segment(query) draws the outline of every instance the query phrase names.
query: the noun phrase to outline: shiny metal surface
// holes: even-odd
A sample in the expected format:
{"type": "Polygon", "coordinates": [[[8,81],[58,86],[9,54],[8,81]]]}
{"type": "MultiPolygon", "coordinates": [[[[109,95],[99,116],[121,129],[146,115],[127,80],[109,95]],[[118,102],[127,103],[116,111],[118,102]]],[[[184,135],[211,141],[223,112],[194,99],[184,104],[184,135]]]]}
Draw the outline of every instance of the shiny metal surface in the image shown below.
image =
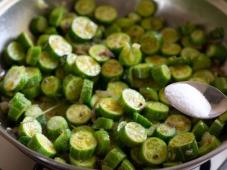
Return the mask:
{"type": "MultiPolygon", "coordinates": [[[[222,0],[156,0],[159,6],[158,15],[168,20],[169,24],[173,25],[175,26],[188,20],[197,23],[202,24],[206,26],[206,28],[210,29],[216,26],[220,26],[224,27],[227,33],[227,5],[226,1],[222,0]]],[[[41,12],[39,2],[42,1],[52,6],[58,4],[67,5],[71,7],[72,0],[3,0],[0,3],[0,52],[2,52],[3,48],[10,40],[18,35],[22,31],[27,30],[28,24],[33,16],[41,12]]],[[[53,159],[46,158],[35,152],[29,149],[15,140],[12,134],[7,128],[7,124],[5,120],[5,115],[0,113],[0,131],[1,135],[5,137],[8,141],[17,147],[17,148],[36,161],[41,163],[56,170],[71,170],[75,169],[79,170],[83,170],[83,168],[76,168],[73,166],[60,164],[52,160],[53,159]]],[[[227,148],[227,142],[223,137],[223,141],[222,145],[213,151],[203,156],[189,162],[176,166],[172,168],[164,168],[170,170],[191,169],[198,166],[218,153],[222,151],[227,148]]],[[[136,0],[96,0],[100,3],[109,3],[113,5],[118,9],[120,14],[123,15],[127,13],[132,10],[138,1],[136,0]]]]}
{"type": "MultiPolygon", "coordinates": [[[[211,110],[209,114],[205,115],[202,116],[204,117],[199,117],[202,115],[194,115],[186,114],[186,115],[197,118],[202,119],[211,119],[217,117],[223,113],[227,111],[227,98],[221,91],[214,87],[208,84],[192,81],[186,81],[184,82],[178,82],[170,84],[170,86],[172,86],[182,84],[187,84],[195,88],[199,91],[200,91],[210,104],[211,106],[211,110]]],[[[170,104],[175,101],[170,100],[170,104]]],[[[177,107],[174,108],[178,109],[177,107]]],[[[172,106],[174,106],[173,104],[172,106]]]]}

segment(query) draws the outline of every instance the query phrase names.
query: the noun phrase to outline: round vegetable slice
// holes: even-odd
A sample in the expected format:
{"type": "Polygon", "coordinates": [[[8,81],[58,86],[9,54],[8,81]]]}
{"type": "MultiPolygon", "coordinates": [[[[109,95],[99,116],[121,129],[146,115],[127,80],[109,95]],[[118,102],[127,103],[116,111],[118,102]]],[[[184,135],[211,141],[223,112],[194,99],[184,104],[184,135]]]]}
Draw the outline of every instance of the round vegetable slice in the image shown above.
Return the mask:
{"type": "Polygon", "coordinates": [[[152,124],[147,118],[136,112],[134,112],[133,115],[133,121],[134,121],[140,124],[146,128],[152,127],[151,126],[152,124]]]}
{"type": "Polygon", "coordinates": [[[33,18],[30,24],[30,29],[33,34],[40,34],[44,32],[48,26],[48,22],[46,18],[43,16],[38,16],[34,18],[33,18]]]}
{"type": "Polygon", "coordinates": [[[94,12],[96,5],[95,0],[78,0],[75,5],[74,8],[76,12],[80,15],[85,15],[89,16],[94,12]]]}
{"type": "Polygon", "coordinates": [[[121,95],[122,91],[127,88],[128,88],[128,85],[125,83],[120,81],[117,81],[113,82],[109,82],[107,86],[107,90],[111,95],[111,96],[115,98],[116,96],[117,100],[121,95]]]}
{"type": "Polygon", "coordinates": [[[154,56],[150,56],[145,58],[145,62],[150,64],[157,65],[161,65],[166,64],[167,60],[167,59],[161,56],[157,55],[152,55],[154,56]]]}
{"type": "Polygon", "coordinates": [[[59,95],[60,89],[61,88],[60,79],[56,78],[58,77],[52,76],[47,76],[49,77],[45,77],[42,82],[41,85],[41,89],[44,94],[49,97],[55,97],[59,95]]]}
{"type": "Polygon", "coordinates": [[[56,152],[56,151],[52,142],[45,136],[42,134],[38,133],[34,135],[28,144],[28,147],[37,152],[42,154],[43,155],[48,157],[52,157],[55,156],[56,152]]]}
{"type": "Polygon", "coordinates": [[[40,68],[32,67],[26,67],[26,72],[28,79],[28,81],[25,87],[26,88],[30,87],[39,86],[40,83],[42,79],[42,75],[40,70],[38,69],[40,68]]]}
{"type": "Polygon", "coordinates": [[[22,32],[19,36],[18,35],[17,42],[19,42],[25,50],[26,50],[33,46],[33,42],[31,38],[26,32],[22,32]]]}
{"type": "Polygon", "coordinates": [[[123,67],[117,60],[113,59],[109,60],[102,65],[101,72],[102,76],[107,80],[117,80],[122,76],[123,72],[123,67]]]}
{"type": "Polygon", "coordinates": [[[138,4],[136,8],[136,12],[143,17],[147,17],[153,15],[155,13],[156,9],[156,5],[154,1],[152,0],[141,0],[138,4]]]}
{"type": "Polygon", "coordinates": [[[112,22],[116,19],[118,14],[117,15],[117,11],[114,7],[107,5],[100,5],[102,6],[98,6],[95,11],[95,15],[94,13],[96,19],[100,22],[106,24],[108,24],[112,22]]]}
{"type": "Polygon", "coordinates": [[[77,56],[75,63],[74,70],[75,73],[81,76],[86,77],[94,77],[98,76],[101,71],[101,67],[100,66],[94,59],[90,57],[85,55],[86,56],[77,56]]]}
{"type": "Polygon", "coordinates": [[[31,138],[37,133],[42,133],[42,128],[40,124],[37,120],[32,117],[25,117],[21,123],[20,124],[19,128],[18,132],[19,130],[19,135],[22,136],[27,136],[31,138]]]}
{"type": "Polygon", "coordinates": [[[95,151],[97,145],[97,141],[95,137],[93,132],[92,131],[85,128],[80,128],[74,132],[71,136],[70,141],[70,155],[75,159],[85,160],[91,158],[93,155],[95,151]]]}
{"type": "Polygon", "coordinates": [[[140,45],[136,43],[135,43],[131,45],[129,44],[125,44],[120,54],[119,58],[119,62],[123,64],[122,65],[128,66],[132,66],[140,63],[142,59],[142,54],[140,50],[140,45]]]}
{"type": "Polygon", "coordinates": [[[97,29],[98,28],[96,24],[88,18],[86,17],[76,17],[73,21],[72,26],[71,24],[70,35],[72,39],[79,41],[85,41],[90,40],[95,36],[97,29]]]}
{"type": "Polygon", "coordinates": [[[110,35],[109,35],[106,40],[106,44],[109,49],[117,52],[120,52],[122,48],[123,48],[126,43],[130,43],[130,38],[127,34],[123,33],[114,33],[110,35]]]}
{"type": "Polygon", "coordinates": [[[51,12],[49,16],[49,23],[50,25],[55,27],[59,26],[62,19],[65,13],[65,9],[62,7],[58,7],[54,8],[51,12]]]}
{"type": "Polygon", "coordinates": [[[74,104],[72,105],[67,109],[66,114],[67,120],[71,123],[75,125],[79,125],[86,124],[90,119],[92,115],[92,113],[90,109],[90,108],[85,105],[78,104],[74,104]]]}
{"type": "Polygon", "coordinates": [[[169,158],[170,160],[185,161],[190,160],[194,158],[198,155],[198,148],[196,140],[194,134],[189,132],[186,132],[179,134],[175,136],[175,137],[170,140],[168,145],[169,153],[170,157],[169,158]]]}
{"type": "Polygon", "coordinates": [[[98,144],[97,146],[96,153],[99,155],[105,155],[108,151],[110,148],[110,137],[107,131],[103,130],[98,130],[100,131],[96,131],[95,134],[98,144]]]}
{"type": "Polygon", "coordinates": [[[145,128],[139,124],[135,122],[130,122],[126,124],[120,131],[120,140],[125,143],[126,146],[131,147],[138,145],[144,142],[147,138],[147,136],[145,128]]]}
{"type": "Polygon", "coordinates": [[[181,46],[180,45],[175,43],[171,43],[167,44],[165,43],[162,48],[161,50],[163,55],[170,56],[174,56],[178,55],[181,51],[181,46]]]}
{"type": "Polygon", "coordinates": [[[3,82],[3,86],[4,90],[9,92],[13,91],[17,91],[23,89],[28,81],[28,77],[26,73],[26,68],[23,66],[12,66],[8,71],[5,76],[3,82]]]}
{"type": "Polygon", "coordinates": [[[48,39],[48,47],[47,47],[50,53],[57,58],[60,57],[70,54],[71,54],[72,50],[72,46],[62,37],[59,35],[50,35],[48,39]]]}
{"type": "Polygon", "coordinates": [[[9,120],[14,121],[18,121],[22,115],[27,109],[31,104],[31,102],[26,98],[25,97],[22,93],[18,92],[17,92],[10,101],[9,104],[9,109],[8,116],[9,120]]]}
{"type": "Polygon", "coordinates": [[[170,67],[171,74],[173,78],[177,81],[182,81],[186,80],[190,78],[192,74],[192,70],[190,66],[186,65],[180,65],[178,66],[170,67]]]}
{"type": "Polygon", "coordinates": [[[77,55],[72,53],[66,56],[66,57],[64,69],[67,71],[65,72],[73,72],[73,68],[77,57],[77,55]]]}
{"type": "Polygon", "coordinates": [[[167,146],[165,142],[160,139],[155,137],[150,137],[152,138],[148,138],[142,145],[141,148],[140,153],[142,160],[148,164],[153,165],[158,165],[166,161],[167,157],[167,146]]]}
{"type": "Polygon", "coordinates": [[[96,158],[97,157],[93,156],[90,158],[83,160],[79,159],[75,159],[73,156],[69,155],[69,159],[71,164],[77,167],[87,168],[91,168],[91,169],[95,168],[96,162],[96,158]]]}
{"type": "Polygon", "coordinates": [[[165,28],[161,31],[161,32],[163,36],[164,43],[176,43],[179,39],[179,34],[176,29],[169,27],[165,28]]]}
{"type": "Polygon", "coordinates": [[[119,170],[135,170],[135,167],[134,166],[129,160],[125,159],[125,161],[124,159],[118,169],[119,170]]]}
{"type": "Polygon", "coordinates": [[[132,89],[131,89],[127,88],[129,89],[124,89],[122,92],[121,101],[124,108],[127,112],[134,111],[141,111],[145,106],[145,100],[143,96],[138,92],[132,89]]]}
{"type": "Polygon", "coordinates": [[[14,41],[12,41],[6,48],[5,52],[5,56],[4,56],[6,61],[8,64],[15,63],[19,63],[23,62],[23,61],[25,58],[25,52],[22,46],[18,42],[14,41]]]}
{"type": "Polygon", "coordinates": [[[150,31],[146,33],[142,36],[140,41],[141,47],[142,52],[143,52],[147,55],[151,55],[157,53],[161,48],[163,43],[163,39],[161,34],[158,33],[153,31],[150,31]]]}
{"type": "Polygon", "coordinates": [[[110,98],[104,98],[100,99],[97,110],[99,114],[100,114],[104,117],[112,119],[116,119],[120,118],[123,114],[123,109],[120,104],[116,99],[110,98]]]}
{"type": "Polygon", "coordinates": [[[62,152],[70,150],[69,149],[69,141],[71,134],[71,133],[70,129],[67,129],[63,130],[61,134],[58,136],[54,142],[54,146],[58,152],[62,152]]]}
{"type": "Polygon", "coordinates": [[[47,123],[47,132],[48,136],[52,139],[56,139],[65,129],[68,129],[68,124],[64,117],[60,116],[54,116],[50,118],[47,123]]]}
{"type": "Polygon", "coordinates": [[[54,59],[50,54],[44,51],[43,51],[40,56],[38,62],[39,65],[41,70],[45,72],[50,72],[56,69],[57,68],[59,63],[58,64],[58,60],[54,59]]]}
{"type": "Polygon", "coordinates": [[[113,169],[117,167],[122,161],[126,156],[125,153],[118,148],[113,148],[105,157],[103,161],[102,169],[109,168],[113,169]]]}
{"type": "Polygon", "coordinates": [[[160,124],[156,129],[155,136],[163,140],[168,143],[171,138],[173,138],[176,134],[176,129],[173,127],[171,127],[167,124],[160,124]]]}
{"type": "Polygon", "coordinates": [[[167,65],[163,64],[164,65],[158,65],[153,67],[151,71],[152,76],[154,80],[155,81],[162,86],[166,85],[170,80],[171,78],[171,73],[169,67],[167,65]]]}
{"type": "Polygon", "coordinates": [[[166,119],[165,123],[172,127],[175,127],[176,129],[177,134],[184,132],[190,131],[191,127],[191,123],[190,119],[183,115],[177,114],[173,114],[171,115],[166,119]]]}
{"type": "Polygon", "coordinates": [[[89,53],[91,57],[95,59],[97,62],[101,63],[105,62],[110,59],[113,55],[113,53],[104,45],[100,44],[96,44],[94,45],[89,49],[89,53]]]}
{"type": "Polygon", "coordinates": [[[100,118],[97,118],[94,122],[92,126],[92,128],[97,129],[103,129],[108,130],[112,129],[113,125],[114,125],[114,121],[111,119],[103,117],[98,117],[100,118]]]}
{"type": "Polygon", "coordinates": [[[36,118],[44,114],[42,110],[39,106],[40,105],[35,104],[33,105],[32,105],[29,107],[27,109],[25,113],[25,116],[30,117],[36,118]]]}
{"type": "Polygon", "coordinates": [[[158,120],[165,120],[167,118],[169,110],[169,107],[166,105],[160,102],[150,101],[148,102],[147,102],[145,107],[144,110],[145,118],[146,116],[149,120],[153,121],[158,120]]]}
{"type": "Polygon", "coordinates": [[[69,75],[65,77],[63,81],[63,89],[66,99],[70,101],[77,101],[79,99],[81,92],[81,91],[83,84],[83,80],[82,78],[71,75],[69,75]]]}

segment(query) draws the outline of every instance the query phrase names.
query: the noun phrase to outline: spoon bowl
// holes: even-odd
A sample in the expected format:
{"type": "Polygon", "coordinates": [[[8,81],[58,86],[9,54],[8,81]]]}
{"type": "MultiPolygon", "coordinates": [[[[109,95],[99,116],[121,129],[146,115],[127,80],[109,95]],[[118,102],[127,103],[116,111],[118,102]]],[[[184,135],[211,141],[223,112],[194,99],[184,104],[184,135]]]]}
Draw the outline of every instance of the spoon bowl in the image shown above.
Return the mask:
{"type": "MultiPolygon", "coordinates": [[[[187,113],[183,113],[192,117],[204,119],[209,119],[217,117],[226,111],[227,111],[227,98],[221,91],[214,87],[208,84],[203,83],[199,82],[191,81],[186,81],[184,82],[179,82],[168,85],[165,89],[165,95],[169,101],[170,105],[171,105],[178,110],[182,111],[175,103],[172,98],[168,97],[168,96],[166,93],[166,89],[171,86],[182,85],[184,84],[189,85],[197,90],[203,95],[210,105],[211,107],[210,112],[207,114],[202,116],[198,114],[187,113]]],[[[189,105],[191,101],[190,100],[187,100],[188,102],[189,105]]],[[[177,93],[177,90],[176,92],[173,93],[177,93]]]]}

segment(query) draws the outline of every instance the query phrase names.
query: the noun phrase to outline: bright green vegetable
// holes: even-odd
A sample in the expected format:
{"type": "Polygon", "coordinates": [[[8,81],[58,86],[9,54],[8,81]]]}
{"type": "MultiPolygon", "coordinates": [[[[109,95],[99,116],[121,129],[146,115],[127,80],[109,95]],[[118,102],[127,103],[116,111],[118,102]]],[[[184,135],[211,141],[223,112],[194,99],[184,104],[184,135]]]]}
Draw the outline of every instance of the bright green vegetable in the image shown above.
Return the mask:
{"type": "Polygon", "coordinates": [[[56,139],[53,144],[54,144],[55,149],[59,152],[64,152],[69,150],[69,140],[71,135],[71,131],[68,129],[66,129],[61,132],[61,133],[56,139]]]}
{"type": "Polygon", "coordinates": [[[110,96],[118,98],[120,97],[123,90],[129,87],[128,86],[126,83],[120,81],[116,81],[114,82],[109,82],[107,86],[107,91],[112,95],[110,96]]]}
{"type": "Polygon", "coordinates": [[[206,35],[204,31],[199,29],[197,29],[193,31],[190,35],[190,39],[191,43],[193,43],[195,45],[199,46],[204,44],[205,42],[206,44],[206,35]]]}
{"type": "Polygon", "coordinates": [[[66,10],[62,7],[57,7],[53,9],[50,14],[49,19],[49,23],[50,25],[55,27],[59,26],[62,19],[64,15],[65,11],[66,10]]]}
{"type": "Polygon", "coordinates": [[[133,121],[134,121],[140,124],[146,128],[148,128],[152,126],[152,124],[147,118],[136,112],[134,112],[133,115],[133,121]]]}
{"type": "Polygon", "coordinates": [[[159,98],[158,94],[156,89],[148,87],[144,88],[140,88],[139,91],[144,97],[146,100],[152,100],[157,101],[159,98]]]}
{"type": "Polygon", "coordinates": [[[22,46],[23,48],[27,50],[28,49],[33,46],[33,41],[32,40],[28,34],[24,32],[23,32],[18,36],[17,40],[22,46]]]}
{"type": "Polygon", "coordinates": [[[40,105],[35,104],[33,105],[32,105],[26,109],[25,116],[28,117],[36,118],[44,114],[42,110],[39,106],[40,105]]]}
{"type": "Polygon", "coordinates": [[[156,5],[154,1],[152,0],[141,0],[137,6],[135,11],[140,15],[143,17],[147,17],[153,15],[155,13],[156,9],[156,5]]]}
{"type": "Polygon", "coordinates": [[[227,93],[227,81],[226,77],[217,77],[215,78],[213,83],[215,87],[222,91],[222,92],[227,93]]]}
{"type": "Polygon", "coordinates": [[[28,147],[35,151],[40,153],[44,155],[44,156],[51,157],[55,156],[56,152],[56,151],[52,142],[45,136],[42,134],[39,133],[35,134],[29,142],[28,145],[28,147]]]}
{"type": "Polygon", "coordinates": [[[197,141],[200,141],[201,138],[206,131],[208,131],[208,127],[205,122],[204,122],[201,120],[195,124],[192,130],[192,132],[193,132],[195,136],[197,141]]]}
{"type": "Polygon", "coordinates": [[[96,19],[100,22],[105,24],[109,24],[113,22],[117,17],[118,13],[117,15],[117,11],[114,7],[107,5],[100,5],[102,6],[98,6],[95,11],[95,15],[94,13],[96,19]]]}
{"type": "Polygon", "coordinates": [[[96,162],[96,157],[94,156],[90,158],[85,160],[77,159],[76,159],[70,155],[69,157],[70,161],[71,164],[77,167],[88,168],[92,168],[92,170],[95,166],[96,162]]]}
{"type": "Polygon", "coordinates": [[[151,77],[150,73],[153,67],[153,66],[152,64],[144,63],[142,64],[138,64],[134,66],[132,72],[133,70],[133,74],[136,78],[141,79],[146,79],[151,77]]]}
{"type": "Polygon", "coordinates": [[[124,160],[123,160],[119,168],[117,169],[120,170],[135,170],[135,169],[134,165],[128,160],[126,159],[124,160]]]}
{"type": "Polygon", "coordinates": [[[50,72],[56,69],[57,68],[59,63],[58,60],[57,60],[53,58],[52,57],[50,54],[45,51],[43,51],[40,56],[38,62],[40,69],[45,72],[50,72]]]}
{"type": "Polygon", "coordinates": [[[75,5],[74,8],[76,12],[80,15],[85,15],[90,16],[94,11],[96,6],[95,1],[96,0],[78,0],[75,5]]]}
{"type": "Polygon", "coordinates": [[[25,97],[22,93],[18,92],[19,93],[16,93],[10,101],[9,104],[9,108],[8,117],[11,121],[15,121],[15,122],[19,120],[22,116],[24,112],[28,109],[31,104],[31,102],[26,98],[25,97]]]}
{"type": "Polygon", "coordinates": [[[167,124],[161,124],[159,125],[158,125],[155,132],[155,136],[163,140],[168,143],[172,137],[173,138],[176,134],[176,130],[175,127],[171,127],[167,124]]]}
{"type": "Polygon", "coordinates": [[[105,157],[103,161],[103,163],[102,168],[105,169],[105,167],[108,168],[113,169],[117,167],[123,160],[126,156],[125,153],[118,148],[113,148],[105,157]]]}
{"type": "Polygon", "coordinates": [[[143,96],[138,92],[132,89],[128,88],[129,89],[124,89],[122,92],[121,100],[123,107],[124,108],[126,112],[137,111],[141,111],[145,106],[145,100],[143,96]]]}
{"type": "Polygon", "coordinates": [[[26,59],[26,64],[30,65],[31,66],[36,66],[38,62],[39,58],[41,54],[41,47],[37,46],[33,46],[35,47],[30,47],[27,52],[26,59]]]}
{"type": "Polygon", "coordinates": [[[43,16],[38,16],[34,18],[33,18],[30,24],[30,29],[32,33],[36,35],[39,34],[44,33],[47,27],[48,27],[48,23],[47,19],[43,16]]]}
{"type": "Polygon", "coordinates": [[[161,49],[163,42],[163,40],[162,35],[157,32],[151,31],[150,31],[146,33],[142,36],[140,41],[141,47],[142,52],[146,54],[147,55],[152,55],[156,53],[161,49]]]}
{"type": "Polygon", "coordinates": [[[167,157],[167,146],[165,142],[160,139],[155,137],[150,137],[152,138],[148,138],[142,145],[140,149],[140,155],[143,161],[150,165],[158,165],[166,161],[167,157]]]}
{"type": "Polygon", "coordinates": [[[179,44],[173,43],[167,44],[165,43],[162,48],[161,51],[163,55],[170,56],[174,56],[178,55],[181,51],[181,46],[179,44]]]}
{"type": "Polygon", "coordinates": [[[99,44],[95,44],[97,45],[93,45],[89,50],[89,53],[91,57],[95,59],[97,62],[101,63],[105,62],[110,59],[113,55],[113,54],[105,45],[99,44]]]}
{"type": "Polygon", "coordinates": [[[69,75],[65,77],[63,81],[63,89],[66,99],[70,101],[77,101],[79,99],[81,92],[81,91],[83,84],[83,80],[82,78],[71,75],[69,75]]]}
{"type": "Polygon", "coordinates": [[[129,122],[121,129],[119,133],[120,137],[120,140],[125,143],[126,146],[131,147],[141,144],[146,140],[147,136],[146,131],[144,127],[138,123],[134,122],[129,122]]]}
{"type": "Polygon", "coordinates": [[[81,91],[80,97],[79,101],[83,103],[88,104],[91,99],[93,91],[93,87],[94,85],[93,81],[86,79],[84,79],[83,84],[81,91]]]}
{"type": "Polygon", "coordinates": [[[144,112],[145,118],[146,116],[149,120],[153,121],[158,120],[165,120],[167,118],[169,110],[169,107],[166,105],[160,102],[150,101],[148,103],[147,101],[145,108],[144,107],[144,112]]]}
{"type": "Polygon", "coordinates": [[[103,130],[98,130],[100,131],[96,131],[95,134],[98,144],[97,146],[96,153],[99,155],[105,155],[108,151],[110,148],[110,137],[107,131],[103,130]]]}
{"type": "Polygon", "coordinates": [[[155,66],[152,68],[151,73],[154,80],[155,81],[162,86],[167,84],[170,80],[171,78],[171,74],[170,70],[167,65],[166,65],[162,64],[164,65],[155,66]]]}
{"type": "Polygon", "coordinates": [[[112,129],[112,128],[114,124],[113,120],[108,118],[102,117],[98,117],[100,118],[97,118],[94,122],[92,126],[94,129],[101,129],[108,130],[112,129]]]}
{"type": "Polygon", "coordinates": [[[161,31],[161,32],[163,36],[164,43],[168,44],[172,43],[176,43],[179,39],[179,34],[176,29],[169,27],[165,28],[161,31]]]}
{"type": "Polygon", "coordinates": [[[45,77],[42,81],[41,85],[41,89],[44,94],[49,97],[57,97],[59,94],[61,86],[60,81],[57,77],[53,76],[47,76],[49,77],[45,77]]]}
{"type": "Polygon", "coordinates": [[[54,116],[50,118],[47,123],[47,132],[48,136],[52,139],[56,139],[65,129],[68,129],[68,124],[64,117],[60,116],[54,116]]]}
{"type": "Polygon", "coordinates": [[[94,133],[93,131],[86,128],[80,127],[82,128],[77,128],[79,129],[72,133],[70,140],[70,155],[75,159],[84,160],[88,159],[92,157],[95,151],[97,145],[97,141],[94,135],[94,133]]]}
{"type": "Polygon", "coordinates": [[[210,134],[215,136],[218,137],[219,136],[221,132],[224,127],[224,124],[223,123],[218,120],[220,119],[215,119],[209,128],[209,132],[210,134]]]}
{"type": "Polygon", "coordinates": [[[180,65],[178,66],[170,67],[171,74],[173,78],[177,81],[184,81],[190,78],[192,74],[192,70],[190,66],[186,65],[180,65]]]}
{"type": "Polygon", "coordinates": [[[92,115],[92,113],[90,109],[91,108],[89,108],[85,105],[78,104],[74,104],[72,105],[67,109],[66,114],[67,120],[71,123],[75,125],[79,125],[86,124],[90,119],[92,115]]]}
{"type": "Polygon", "coordinates": [[[170,155],[169,159],[175,161],[185,161],[190,160],[194,158],[198,155],[198,147],[194,134],[189,132],[185,132],[180,134],[179,134],[175,136],[175,137],[171,139],[168,145],[168,147],[170,155]]]}

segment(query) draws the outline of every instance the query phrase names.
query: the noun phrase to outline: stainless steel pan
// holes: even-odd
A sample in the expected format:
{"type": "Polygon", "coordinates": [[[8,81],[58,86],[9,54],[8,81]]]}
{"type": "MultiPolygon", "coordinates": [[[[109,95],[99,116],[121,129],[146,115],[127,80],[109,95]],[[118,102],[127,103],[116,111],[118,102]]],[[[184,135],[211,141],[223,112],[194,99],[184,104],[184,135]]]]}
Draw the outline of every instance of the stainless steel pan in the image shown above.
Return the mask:
{"type": "MultiPolygon", "coordinates": [[[[206,28],[210,29],[216,26],[220,26],[224,27],[227,33],[227,1],[223,0],[157,0],[159,7],[158,15],[166,18],[170,25],[177,25],[181,24],[186,21],[190,21],[201,24],[206,25],[206,28]]],[[[43,0],[0,0],[0,52],[2,52],[3,48],[7,42],[11,39],[15,37],[22,31],[27,30],[29,21],[31,20],[31,18],[41,12],[39,3],[43,0]]],[[[13,134],[8,128],[5,115],[0,113],[0,134],[8,140],[11,144],[15,146],[21,151],[34,160],[40,163],[49,168],[60,170],[86,170],[82,168],[78,168],[74,166],[60,164],[33,151],[18,142],[13,134]]],[[[221,146],[209,153],[203,156],[189,162],[176,166],[172,168],[165,168],[165,170],[191,169],[200,165],[225,149],[227,149],[227,141],[225,136],[223,136],[223,142],[221,146]]],[[[96,0],[100,3],[108,3],[114,5],[118,9],[120,14],[122,15],[126,14],[133,9],[138,1],[136,0],[96,0]]],[[[64,4],[70,7],[73,1],[69,0],[47,0],[44,2],[51,6],[59,4],[64,4]]]]}

